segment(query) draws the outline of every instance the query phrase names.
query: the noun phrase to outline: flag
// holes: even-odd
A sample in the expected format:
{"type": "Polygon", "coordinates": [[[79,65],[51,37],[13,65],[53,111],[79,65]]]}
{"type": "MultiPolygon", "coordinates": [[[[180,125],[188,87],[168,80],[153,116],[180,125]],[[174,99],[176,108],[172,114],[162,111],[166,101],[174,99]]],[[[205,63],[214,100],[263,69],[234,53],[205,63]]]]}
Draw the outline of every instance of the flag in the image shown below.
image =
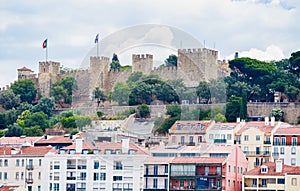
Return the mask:
{"type": "Polygon", "coordinates": [[[42,48],[47,48],[47,39],[45,39],[42,45],[42,48]]]}
{"type": "Polygon", "coordinates": [[[95,41],[93,42],[98,43],[99,34],[97,34],[95,38],[95,41]]]}

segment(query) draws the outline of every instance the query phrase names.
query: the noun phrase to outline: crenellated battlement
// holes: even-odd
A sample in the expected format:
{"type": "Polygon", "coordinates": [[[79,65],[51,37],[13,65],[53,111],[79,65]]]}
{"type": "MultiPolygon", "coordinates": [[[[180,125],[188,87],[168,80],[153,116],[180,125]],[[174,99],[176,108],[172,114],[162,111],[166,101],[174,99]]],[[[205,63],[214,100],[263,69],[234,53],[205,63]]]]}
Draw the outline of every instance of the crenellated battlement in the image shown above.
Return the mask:
{"type": "Polygon", "coordinates": [[[133,54],[132,56],[132,60],[135,61],[149,59],[153,59],[153,55],[149,54],[133,54]]]}
{"type": "Polygon", "coordinates": [[[92,61],[98,61],[96,60],[104,61],[108,61],[111,60],[107,57],[101,56],[102,57],[97,56],[99,57],[95,56],[91,56],[90,59],[92,61]]]}
{"type": "Polygon", "coordinates": [[[185,54],[202,54],[204,53],[214,55],[218,55],[218,51],[212,49],[202,48],[194,48],[192,49],[178,49],[178,53],[185,54]]]}

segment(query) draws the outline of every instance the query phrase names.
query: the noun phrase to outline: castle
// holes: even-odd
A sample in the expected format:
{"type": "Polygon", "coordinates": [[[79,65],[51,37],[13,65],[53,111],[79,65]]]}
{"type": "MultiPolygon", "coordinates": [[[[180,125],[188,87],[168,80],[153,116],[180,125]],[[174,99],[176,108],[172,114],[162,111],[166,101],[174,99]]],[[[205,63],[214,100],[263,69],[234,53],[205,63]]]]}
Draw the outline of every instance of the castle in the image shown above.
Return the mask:
{"type": "Polygon", "coordinates": [[[132,67],[122,71],[120,70],[110,70],[110,59],[106,57],[90,57],[90,63],[88,69],[84,70],[80,70],[62,71],[60,67],[60,63],[51,61],[43,62],[39,62],[39,67],[38,78],[30,69],[23,67],[25,68],[18,69],[18,79],[29,78],[34,81],[42,96],[46,97],[50,95],[50,88],[57,80],[67,76],[76,78],[78,89],[74,94],[73,101],[78,103],[83,102],[86,104],[91,103],[93,90],[97,87],[100,87],[106,93],[110,92],[117,82],[125,83],[129,76],[134,72],[141,72],[146,75],[153,74],[157,75],[164,80],[168,80],[183,79],[184,84],[188,87],[196,87],[200,81],[207,81],[210,79],[215,79],[220,76],[226,75],[226,71],[220,66],[225,64],[224,62],[218,61],[218,51],[205,48],[201,48],[197,49],[178,49],[178,56],[177,67],[165,67],[153,68],[153,55],[147,54],[143,55],[135,54],[132,55],[132,67]]]}

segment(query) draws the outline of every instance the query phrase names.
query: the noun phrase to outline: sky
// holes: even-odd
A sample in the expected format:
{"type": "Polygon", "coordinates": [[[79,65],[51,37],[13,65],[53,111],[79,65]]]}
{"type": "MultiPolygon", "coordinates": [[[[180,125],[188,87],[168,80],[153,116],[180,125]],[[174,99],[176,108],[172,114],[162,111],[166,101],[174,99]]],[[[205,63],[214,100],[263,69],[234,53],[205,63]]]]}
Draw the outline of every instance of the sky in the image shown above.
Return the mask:
{"type": "Polygon", "coordinates": [[[47,37],[48,41],[48,60],[60,62],[64,67],[79,68],[83,66],[88,55],[95,54],[96,46],[94,42],[95,36],[99,33],[100,40],[99,55],[110,56],[113,55],[105,55],[104,46],[113,49],[117,43],[124,49],[115,50],[120,54],[121,63],[130,63],[130,57],[132,53],[157,53],[157,44],[164,48],[159,52],[165,56],[174,52],[174,48],[198,48],[202,46],[218,50],[220,59],[233,59],[234,52],[239,52],[240,57],[245,56],[263,60],[278,60],[290,57],[291,53],[299,50],[300,36],[300,1],[296,0],[187,0],[142,0],[128,0],[124,1],[110,0],[54,0],[48,1],[28,0],[24,1],[12,0],[0,0],[0,87],[4,87],[17,79],[17,69],[25,66],[38,73],[38,62],[46,60],[46,50],[42,48],[42,43],[47,37]],[[149,30],[139,30],[137,26],[143,26],[149,30]],[[170,48],[171,43],[176,41],[177,45],[170,48]],[[190,39],[195,39],[195,43],[189,43],[190,39]],[[175,30],[182,35],[174,35],[175,30]],[[154,28],[147,28],[151,24],[154,28]],[[138,42],[144,46],[137,46],[138,42]]]}

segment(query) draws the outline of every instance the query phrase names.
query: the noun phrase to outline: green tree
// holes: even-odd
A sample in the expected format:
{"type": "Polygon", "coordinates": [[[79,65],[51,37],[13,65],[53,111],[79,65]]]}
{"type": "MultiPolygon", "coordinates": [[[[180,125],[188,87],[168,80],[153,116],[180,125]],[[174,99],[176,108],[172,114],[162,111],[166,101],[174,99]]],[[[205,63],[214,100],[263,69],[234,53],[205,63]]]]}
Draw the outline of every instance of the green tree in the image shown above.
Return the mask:
{"type": "Polygon", "coordinates": [[[165,61],[165,65],[168,66],[166,67],[173,66],[177,67],[177,61],[178,59],[176,55],[172,54],[170,55],[169,56],[165,61]]]}
{"type": "Polygon", "coordinates": [[[104,112],[100,110],[99,109],[96,113],[98,117],[102,117],[104,114],[104,112]]]}
{"type": "Polygon", "coordinates": [[[225,82],[223,78],[219,78],[217,79],[211,79],[208,84],[209,86],[211,98],[213,103],[226,103],[227,100],[225,95],[227,95],[226,92],[227,88],[227,84],[225,82]]]}
{"type": "Polygon", "coordinates": [[[143,73],[141,72],[133,72],[128,78],[126,82],[129,86],[130,83],[135,83],[140,80],[142,79],[143,75],[143,73]]]}
{"type": "Polygon", "coordinates": [[[120,70],[121,66],[121,65],[118,58],[117,54],[114,53],[112,59],[112,61],[110,65],[110,70],[120,70]]]}
{"type": "Polygon", "coordinates": [[[37,91],[34,86],[34,82],[32,80],[28,79],[20,79],[12,84],[11,88],[13,92],[15,95],[19,95],[22,102],[33,103],[31,102],[35,99],[37,91]]]}
{"type": "Polygon", "coordinates": [[[51,115],[52,117],[52,112],[54,108],[55,102],[53,97],[47,97],[45,98],[41,98],[41,99],[38,104],[33,107],[32,110],[34,112],[38,112],[40,111],[44,113],[50,117],[51,115]]]}
{"type": "Polygon", "coordinates": [[[38,126],[32,126],[30,127],[24,128],[23,131],[22,135],[31,136],[42,136],[44,134],[42,129],[38,126]]]}
{"type": "Polygon", "coordinates": [[[77,88],[77,81],[72,77],[65,77],[61,79],[60,79],[55,83],[53,85],[50,90],[50,94],[55,98],[56,103],[58,103],[62,106],[63,103],[70,104],[72,103],[72,99],[73,91],[75,91],[77,88]]]}
{"type": "Polygon", "coordinates": [[[289,100],[296,101],[297,97],[298,96],[300,91],[298,90],[300,89],[294,86],[287,86],[286,88],[285,86],[285,90],[284,92],[287,96],[289,100]]]}
{"type": "Polygon", "coordinates": [[[97,99],[97,105],[99,108],[100,103],[106,100],[106,97],[103,90],[102,90],[98,87],[96,87],[93,92],[93,97],[96,101],[97,99]]]}
{"type": "Polygon", "coordinates": [[[292,73],[296,74],[299,79],[300,73],[300,51],[296,51],[298,52],[294,52],[292,53],[290,58],[289,59],[289,71],[292,73]]]}
{"type": "Polygon", "coordinates": [[[18,117],[17,109],[16,111],[13,107],[13,109],[11,109],[5,112],[5,125],[6,127],[13,124],[14,123],[15,123],[18,117]]]}
{"type": "Polygon", "coordinates": [[[1,111],[0,112],[0,129],[4,129],[5,127],[5,113],[1,111]]]}
{"type": "Polygon", "coordinates": [[[211,97],[210,89],[209,88],[209,84],[207,82],[203,81],[201,82],[200,82],[196,89],[197,96],[206,103],[208,103],[211,97]]]}
{"type": "Polygon", "coordinates": [[[31,114],[27,117],[24,120],[24,127],[26,127],[39,126],[44,132],[45,130],[45,129],[49,127],[49,120],[48,116],[43,112],[41,110],[40,112],[36,112],[31,114]]]}
{"type": "Polygon", "coordinates": [[[18,124],[14,123],[14,124],[8,126],[8,130],[5,132],[5,136],[8,137],[17,137],[21,136],[23,131],[22,126],[21,128],[18,124]]]}
{"type": "Polygon", "coordinates": [[[240,115],[240,113],[242,98],[240,97],[232,96],[229,100],[229,101],[226,105],[226,109],[225,116],[228,122],[235,122],[237,117],[241,116],[240,115]]]}
{"type": "Polygon", "coordinates": [[[130,89],[127,84],[119,83],[118,83],[114,86],[113,91],[111,95],[111,99],[114,101],[118,102],[119,105],[128,104],[129,97],[130,91],[130,89]]]}
{"type": "Polygon", "coordinates": [[[151,113],[150,108],[149,106],[145,104],[142,104],[138,106],[137,109],[137,113],[136,111],[137,117],[142,118],[149,118],[150,116],[150,111],[151,113]]]}
{"type": "Polygon", "coordinates": [[[280,109],[278,108],[274,108],[276,109],[272,109],[271,114],[270,112],[271,117],[275,117],[275,120],[278,121],[283,121],[284,112],[280,109]]]}
{"type": "Polygon", "coordinates": [[[225,122],[226,122],[226,118],[223,114],[219,113],[218,114],[214,116],[213,120],[216,122],[222,122],[220,123],[225,122]]]}
{"type": "Polygon", "coordinates": [[[180,119],[181,113],[181,106],[177,104],[168,104],[166,107],[166,114],[172,116],[170,117],[175,117],[179,116],[180,119]]]}
{"type": "Polygon", "coordinates": [[[11,89],[8,90],[0,93],[0,106],[1,104],[3,108],[7,110],[14,108],[16,108],[20,105],[21,99],[20,101],[20,96],[15,95],[11,89]]]}

